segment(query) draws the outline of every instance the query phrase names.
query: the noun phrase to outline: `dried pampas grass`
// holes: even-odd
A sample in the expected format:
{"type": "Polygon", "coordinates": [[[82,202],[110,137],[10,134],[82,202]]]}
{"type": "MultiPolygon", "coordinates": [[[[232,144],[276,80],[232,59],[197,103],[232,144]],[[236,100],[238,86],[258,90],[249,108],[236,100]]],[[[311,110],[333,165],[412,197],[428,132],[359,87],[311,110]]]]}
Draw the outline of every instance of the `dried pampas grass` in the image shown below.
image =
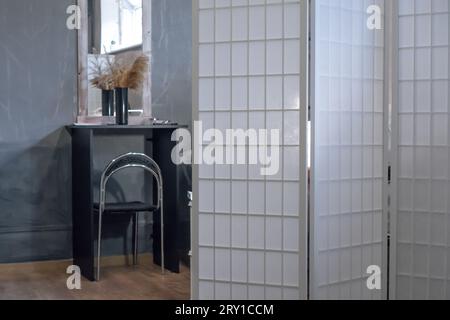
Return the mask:
{"type": "Polygon", "coordinates": [[[114,63],[111,60],[111,56],[105,55],[93,54],[94,59],[90,68],[91,76],[93,76],[92,80],[90,81],[93,86],[99,89],[104,90],[114,90],[115,87],[114,80],[111,70],[114,63]]]}
{"type": "Polygon", "coordinates": [[[120,88],[138,89],[142,84],[148,71],[149,63],[149,59],[146,55],[139,53],[137,56],[136,53],[128,53],[117,57],[115,62],[112,66],[112,74],[114,81],[115,87],[120,88]]]}
{"type": "Polygon", "coordinates": [[[149,68],[149,58],[143,54],[136,55],[134,52],[116,57],[114,63],[107,57],[108,72],[106,72],[97,66],[95,72],[95,77],[91,82],[93,86],[103,90],[111,90],[115,88],[127,88],[136,90],[142,86],[149,68]]]}
{"type": "Polygon", "coordinates": [[[130,69],[125,72],[122,78],[121,86],[125,85],[125,87],[132,89],[136,89],[141,86],[145,78],[145,76],[148,70],[149,60],[147,56],[144,55],[137,57],[130,69]]]}
{"type": "Polygon", "coordinates": [[[101,76],[95,77],[95,78],[91,80],[91,84],[95,87],[102,90],[114,90],[115,87],[114,82],[112,75],[103,75],[101,76]]]}

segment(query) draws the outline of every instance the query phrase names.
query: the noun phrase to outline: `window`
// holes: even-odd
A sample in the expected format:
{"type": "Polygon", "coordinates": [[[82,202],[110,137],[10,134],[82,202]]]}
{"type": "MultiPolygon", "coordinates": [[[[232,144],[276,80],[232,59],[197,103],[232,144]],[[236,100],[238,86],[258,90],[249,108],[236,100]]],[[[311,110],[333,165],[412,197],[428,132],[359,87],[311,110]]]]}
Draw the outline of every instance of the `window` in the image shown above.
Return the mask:
{"type": "Polygon", "coordinates": [[[102,25],[101,32],[101,53],[109,53],[136,46],[142,45],[142,0],[102,0],[101,25],[102,25]]]}

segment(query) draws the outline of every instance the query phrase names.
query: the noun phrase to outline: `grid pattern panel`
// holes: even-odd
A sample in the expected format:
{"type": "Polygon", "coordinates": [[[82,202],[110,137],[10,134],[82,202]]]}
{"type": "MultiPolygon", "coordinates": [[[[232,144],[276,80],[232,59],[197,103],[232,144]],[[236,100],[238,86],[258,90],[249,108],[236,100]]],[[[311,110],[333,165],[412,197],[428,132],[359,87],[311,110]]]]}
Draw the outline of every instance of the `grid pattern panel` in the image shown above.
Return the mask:
{"type": "MultiPolygon", "coordinates": [[[[300,98],[300,49],[301,45],[300,24],[301,8],[306,4],[299,0],[200,0],[198,4],[199,34],[199,87],[198,97],[199,119],[203,122],[204,130],[210,128],[225,129],[281,129],[280,172],[274,176],[262,176],[258,165],[199,165],[199,299],[297,299],[301,296],[300,269],[301,254],[306,256],[306,252],[300,252],[300,215],[307,216],[300,209],[299,197],[300,189],[300,98]]],[[[245,148],[252,151],[251,146],[243,145],[235,148],[245,148]]]]}
{"type": "Polygon", "coordinates": [[[315,102],[313,118],[314,137],[313,148],[313,220],[312,277],[311,289],[313,299],[381,299],[381,291],[368,289],[366,283],[368,267],[372,265],[382,266],[382,230],[383,136],[384,34],[382,30],[368,30],[367,25],[367,7],[377,4],[383,10],[384,0],[317,0],[315,10],[315,102]]]}
{"type": "Polygon", "coordinates": [[[449,195],[450,132],[449,128],[450,112],[448,95],[449,89],[449,1],[433,0],[399,0],[398,17],[399,52],[398,69],[398,161],[397,222],[396,299],[450,299],[450,275],[449,212],[450,208],[449,195]]]}

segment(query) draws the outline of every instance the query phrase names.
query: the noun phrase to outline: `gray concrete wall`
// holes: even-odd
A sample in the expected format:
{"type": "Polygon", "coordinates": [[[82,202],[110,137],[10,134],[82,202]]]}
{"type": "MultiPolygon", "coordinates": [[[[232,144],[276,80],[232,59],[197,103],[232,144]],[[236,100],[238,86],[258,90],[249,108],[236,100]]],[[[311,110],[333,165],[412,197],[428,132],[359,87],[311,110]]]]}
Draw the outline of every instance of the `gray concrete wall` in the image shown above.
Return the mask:
{"type": "Polygon", "coordinates": [[[153,115],[158,118],[176,121],[182,124],[190,125],[192,120],[192,13],[192,0],[152,0],[152,32],[153,36],[152,43],[152,97],[153,101],[152,105],[153,115]]]}
{"type": "Polygon", "coordinates": [[[0,5],[0,263],[71,257],[71,153],[70,136],[63,127],[72,123],[76,112],[76,33],[66,28],[66,8],[74,1],[68,0],[1,0],[0,5]]]}

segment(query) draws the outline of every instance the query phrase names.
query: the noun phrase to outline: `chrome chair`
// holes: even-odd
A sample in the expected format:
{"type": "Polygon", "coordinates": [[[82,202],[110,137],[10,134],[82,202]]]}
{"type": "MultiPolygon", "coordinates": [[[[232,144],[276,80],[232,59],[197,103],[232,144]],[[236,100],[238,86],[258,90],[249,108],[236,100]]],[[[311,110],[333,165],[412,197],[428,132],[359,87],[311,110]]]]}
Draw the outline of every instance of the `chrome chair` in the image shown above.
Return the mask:
{"type": "Polygon", "coordinates": [[[161,267],[163,275],[165,270],[164,251],[164,221],[163,198],[163,178],[160,168],[155,161],[146,155],[137,153],[127,153],[113,160],[105,169],[101,176],[100,189],[100,202],[94,206],[98,214],[98,232],[97,265],[97,270],[96,281],[100,280],[101,239],[102,235],[102,227],[103,215],[108,214],[118,214],[135,213],[134,236],[134,264],[137,265],[138,249],[138,218],[140,212],[155,212],[160,210],[161,230],[161,267]],[[136,202],[112,204],[106,203],[106,188],[110,178],[120,171],[129,168],[141,168],[150,173],[156,179],[158,192],[157,191],[158,200],[156,205],[151,205],[140,202],[136,202]]]}

